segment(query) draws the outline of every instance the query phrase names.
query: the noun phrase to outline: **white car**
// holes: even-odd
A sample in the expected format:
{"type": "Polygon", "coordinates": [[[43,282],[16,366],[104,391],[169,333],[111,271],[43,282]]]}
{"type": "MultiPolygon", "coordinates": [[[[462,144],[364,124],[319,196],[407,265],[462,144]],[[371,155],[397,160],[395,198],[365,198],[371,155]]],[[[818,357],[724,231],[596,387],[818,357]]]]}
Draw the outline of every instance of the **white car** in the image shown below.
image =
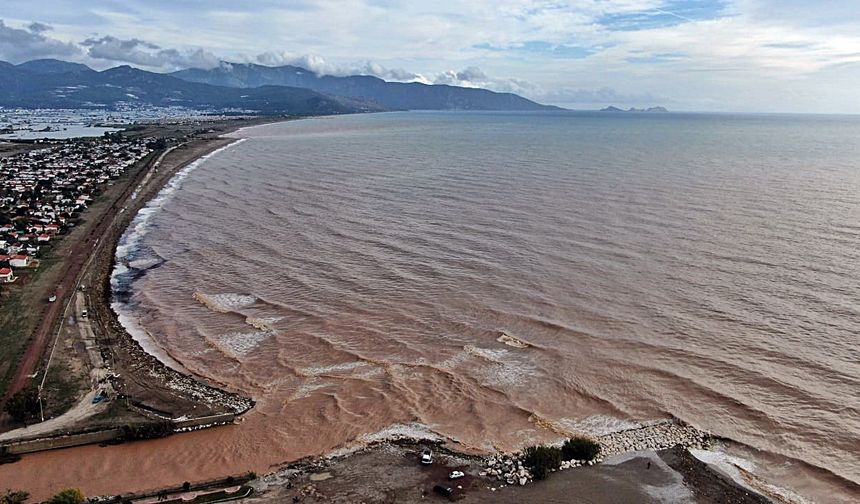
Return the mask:
{"type": "Polygon", "coordinates": [[[428,465],[432,464],[433,460],[432,459],[432,452],[429,448],[425,448],[422,452],[420,458],[420,463],[423,465],[428,465]]]}
{"type": "Polygon", "coordinates": [[[459,479],[465,476],[465,475],[462,471],[454,470],[456,471],[452,471],[449,475],[449,480],[452,480],[459,479]]]}

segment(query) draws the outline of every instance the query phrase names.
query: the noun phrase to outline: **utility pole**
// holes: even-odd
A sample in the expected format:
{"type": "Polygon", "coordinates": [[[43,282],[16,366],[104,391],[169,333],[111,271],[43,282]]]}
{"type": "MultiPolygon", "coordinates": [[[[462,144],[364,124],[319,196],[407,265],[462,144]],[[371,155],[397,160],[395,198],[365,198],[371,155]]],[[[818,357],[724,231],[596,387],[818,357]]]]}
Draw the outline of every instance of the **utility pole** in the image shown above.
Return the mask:
{"type": "Polygon", "coordinates": [[[41,422],[45,422],[41,393],[42,395],[42,387],[41,383],[38,389],[38,394],[37,394],[39,405],[41,422]]]}

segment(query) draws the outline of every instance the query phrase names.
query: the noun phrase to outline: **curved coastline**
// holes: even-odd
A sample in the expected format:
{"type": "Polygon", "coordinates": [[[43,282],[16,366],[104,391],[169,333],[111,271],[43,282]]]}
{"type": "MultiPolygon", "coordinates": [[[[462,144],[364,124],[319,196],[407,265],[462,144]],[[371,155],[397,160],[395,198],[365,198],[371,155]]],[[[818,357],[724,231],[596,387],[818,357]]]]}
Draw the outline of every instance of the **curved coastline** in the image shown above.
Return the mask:
{"type": "MultiPolygon", "coordinates": [[[[169,196],[180,184],[183,179],[206,159],[221,151],[242,141],[239,137],[244,129],[256,126],[248,126],[233,131],[225,138],[233,140],[226,145],[214,149],[179,167],[175,172],[150,200],[138,210],[119,240],[114,245],[113,255],[116,261],[110,274],[111,281],[117,276],[121,275],[121,261],[128,258],[129,250],[119,251],[123,245],[122,240],[131,232],[137,232],[135,223],[145,209],[150,208],[150,204],[162,197],[164,192],[170,190],[165,196],[169,196]],[[175,180],[176,186],[171,187],[175,180]]],[[[124,327],[129,337],[140,345],[143,350],[151,355],[165,365],[186,374],[192,374],[183,368],[177,369],[170,365],[170,361],[181,367],[181,363],[175,361],[166,350],[162,349],[139,327],[129,327],[126,323],[134,323],[133,318],[123,321],[123,315],[114,306],[114,301],[110,300],[111,306],[117,316],[116,321],[124,327]]],[[[139,224],[145,226],[149,214],[144,214],[139,224]]],[[[152,206],[154,214],[160,205],[164,203],[165,199],[152,206]]],[[[113,283],[111,282],[110,296],[114,295],[113,283]]],[[[406,438],[416,438],[407,434],[406,438]]],[[[208,377],[199,377],[204,380],[208,380],[208,377]]]]}
{"type": "Polygon", "coordinates": [[[167,366],[182,373],[191,374],[189,370],[173,357],[167,350],[160,346],[138,322],[127,302],[123,302],[120,298],[129,293],[132,284],[136,278],[145,273],[147,268],[137,268],[131,264],[140,248],[142,240],[147,233],[151,219],[181,186],[183,180],[192,172],[198,168],[209,158],[243,142],[245,138],[233,138],[231,142],[202,155],[176,170],[154,197],[148,200],[144,206],[139,209],[128,226],[114,246],[114,263],[110,278],[110,304],[118,322],[130,336],[145,351],[167,366]]]}

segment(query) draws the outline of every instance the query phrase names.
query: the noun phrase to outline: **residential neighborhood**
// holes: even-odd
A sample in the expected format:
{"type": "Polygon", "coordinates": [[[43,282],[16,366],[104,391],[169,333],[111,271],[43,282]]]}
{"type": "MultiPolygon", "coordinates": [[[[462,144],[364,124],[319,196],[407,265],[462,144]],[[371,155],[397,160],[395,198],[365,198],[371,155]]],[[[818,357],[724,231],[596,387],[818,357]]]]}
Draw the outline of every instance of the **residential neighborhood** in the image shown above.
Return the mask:
{"type": "Polygon", "coordinates": [[[44,248],[69,230],[85,208],[93,202],[97,196],[111,180],[119,178],[126,169],[151,152],[151,140],[145,139],[128,140],[118,135],[107,135],[103,138],[84,141],[67,141],[46,143],[45,147],[0,158],[0,283],[15,283],[21,270],[37,268],[44,248]]]}

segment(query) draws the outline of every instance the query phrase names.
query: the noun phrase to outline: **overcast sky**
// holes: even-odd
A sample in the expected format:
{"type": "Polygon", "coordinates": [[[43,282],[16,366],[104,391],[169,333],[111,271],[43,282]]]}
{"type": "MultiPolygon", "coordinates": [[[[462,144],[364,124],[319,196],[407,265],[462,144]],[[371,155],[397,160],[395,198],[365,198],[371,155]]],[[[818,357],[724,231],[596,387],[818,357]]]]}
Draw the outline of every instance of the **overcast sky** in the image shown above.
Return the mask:
{"type": "Polygon", "coordinates": [[[386,79],[477,86],[518,93],[539,101],[574,108],[663,105],[675,110],[860,113],[860,0],[472,0],[464,3],[445,0],[256,0],[250,3],[233,0],[4,0],[0,16],[0,59],[16,63],[30,59],[51,57],[82,62],[98,69],[127,64],[154,71],[168,71],[190,66],[211,68],[221,60],[277,64],[299,64],[317,72],[339,75],[357,73],[377,75],[386,79]]]}

